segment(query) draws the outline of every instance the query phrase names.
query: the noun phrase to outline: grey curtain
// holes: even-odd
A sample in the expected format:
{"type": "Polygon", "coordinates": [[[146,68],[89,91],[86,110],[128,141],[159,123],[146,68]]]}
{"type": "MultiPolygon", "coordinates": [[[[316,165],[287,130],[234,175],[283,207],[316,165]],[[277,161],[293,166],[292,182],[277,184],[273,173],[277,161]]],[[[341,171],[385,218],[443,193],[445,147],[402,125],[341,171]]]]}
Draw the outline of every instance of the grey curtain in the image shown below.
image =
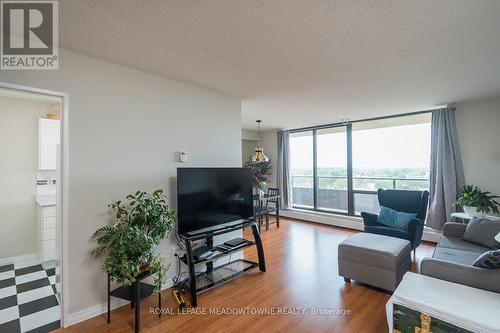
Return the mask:
{"type": "Polygon", "coordinates": [[[289,139],[289,131],[278,131],[277,136],[278,159],[277,160],[277,183],[282,195],[280,204],[282,208],[286,209],[292,207],[291,189],[290,166],[289,139]]]}
{"type": "Polygon", "coordinates": [[[431,136],[431,155],[430,178],[430,197],[429,208],[426,220],[426,225],[437,230],[442,230],[444,223],[450,219],[450,214],[456,211],[452,204],[456,199],[458,190],[464,185],[464,174],[458,139],[458,135],[456,127],[454,109],[448,108],[432,111],[431,136]]]}

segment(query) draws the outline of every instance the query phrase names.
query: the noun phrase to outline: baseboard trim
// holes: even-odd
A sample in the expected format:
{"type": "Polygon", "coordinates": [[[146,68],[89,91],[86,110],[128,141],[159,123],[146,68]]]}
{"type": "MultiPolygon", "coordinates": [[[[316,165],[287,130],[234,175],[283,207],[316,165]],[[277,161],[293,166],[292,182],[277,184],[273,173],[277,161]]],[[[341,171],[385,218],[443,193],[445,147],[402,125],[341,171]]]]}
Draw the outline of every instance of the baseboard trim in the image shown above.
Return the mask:
{"type": "MultiPolygon", "coordinates": [[[[287,210],[280,210],[280,215],[286,217],[302,220],[339,227],[355,230],[364,230],[362,218],[342,215],[317,212],[304,211],[302,210],[289,209],[287,210]]],[[[422,240],[437,243],[441,236],[441,232],[424,229],[422,240]]]]}
{"type": "Polygon", "coordinates": [[[18,263],[20,262],[33,260],[35,261],[39,259],[39,257],[37,253],[32,253],[30,254],[16,256],[5,258],[1,258],[0,261],[0,265],[3,265],[13,263],[18,263]]]}
{"type": "MultiPolygon", "coordinates": [[[[98,316],[107,312],[107,303],[102,303],[88,308],[68,315],[68,317],[65,322],[64,328],[74,325],[81,322],[92,318],[98,316]]],[[[112,299],[111,304],[111,310],[113,310],[130,303],[129,301],[118,299],[112,299]]]]}
{"type": "Polygon", "coordinates": [[[280,215],[286,217],[312,222],[345,228],[355,230],[363,230],[363,223],[361,218],[334,214],[330,214],[318,212],[314,212],[298,210],[280,210],[280,215]]]}
{"type": "MultiPolygon", "coordinates": [[[[71,326],[106,313],[107,313],[107,304],[108,303],[104,302],[73,313],[69,314],[64,322],[64,328],[67,328],[71,326]]],[[[111,298],[111,311],[123,306],[131,304],[126,300],[115,298],[111,298]]],[[[168,283],[161,289],[164,291],[173,287],[173,283],[168,283]]]]}

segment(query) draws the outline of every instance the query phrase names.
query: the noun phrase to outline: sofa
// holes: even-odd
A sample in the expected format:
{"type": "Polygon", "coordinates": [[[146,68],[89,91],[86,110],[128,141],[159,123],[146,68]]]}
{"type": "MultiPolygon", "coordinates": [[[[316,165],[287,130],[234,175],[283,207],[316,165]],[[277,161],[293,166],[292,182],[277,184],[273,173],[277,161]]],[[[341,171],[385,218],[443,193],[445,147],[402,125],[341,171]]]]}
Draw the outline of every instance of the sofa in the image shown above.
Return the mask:
{"type": "Polygon", "coordinates": [[[500,269],[489,269],[476,267],[472,266],[473,262],[483,253],[492,249],[468,242],[462,239],[467,226],[466,224],[449,222],[444,224],[443,234],[439,241],[433,254],[432,258],[428,257],[423,258],[420,263],[420,273],[424,275],[465,285],[498,293],[500,293],[500,269]]]}

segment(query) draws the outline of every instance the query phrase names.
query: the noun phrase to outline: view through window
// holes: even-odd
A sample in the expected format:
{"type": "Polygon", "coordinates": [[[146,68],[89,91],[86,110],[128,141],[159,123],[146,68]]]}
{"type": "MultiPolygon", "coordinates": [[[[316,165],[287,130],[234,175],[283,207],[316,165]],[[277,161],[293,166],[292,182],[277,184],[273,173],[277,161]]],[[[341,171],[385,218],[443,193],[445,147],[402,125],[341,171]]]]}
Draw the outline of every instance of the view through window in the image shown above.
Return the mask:
{"type": "Polygon", "coordinates": [[[314,209],[314,204],[313,186],[314,180],[313,174],[314,168],[313,143],[313,131],[290,133],[290,155],[291,169],[293,205],[298,208],[314,209]]]}
{"type": "Polygon", "coordinates": [[[362,211],[378,213],[379,209],[376,193],[378,188],[391,189],[428,190],[429,184],[431,113],[421,113],[419,114],[356,122],[351,124],[327,128],[321,128],[304,131],[293,131],[290,136],[290,152],[292,187],[292,200],[294,207],[298,208],[355,215],[359,215],[362,211]]]}
{"type": "Polygon", "coordinates": [[[317,184],[317,204],[318,209],[328,211],[348,213],[348,190],[347,185],[348,181],[347,174],[347,146],[346,127],[343,126],[326,129],[321,129],[317,131],[317,173],[318,177],[317,184]]]}

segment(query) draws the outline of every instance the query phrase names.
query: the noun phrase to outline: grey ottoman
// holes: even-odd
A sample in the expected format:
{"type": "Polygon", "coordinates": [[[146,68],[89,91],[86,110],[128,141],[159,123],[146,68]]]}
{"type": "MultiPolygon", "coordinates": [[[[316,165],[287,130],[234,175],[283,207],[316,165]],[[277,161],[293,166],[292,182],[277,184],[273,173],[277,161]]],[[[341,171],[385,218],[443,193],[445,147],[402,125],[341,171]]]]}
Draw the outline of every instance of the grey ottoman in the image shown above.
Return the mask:
{"type": "Polygon", "coordinates": [[[338,249],[338,257],[339,275],[345,278],[345,282],[350,282],[351,279],[390,291],[394,291],[405,273],[411,269],[411,247],[409,241],[397,238],[369,233],[359,233],[340,243],[338,249]]]}

